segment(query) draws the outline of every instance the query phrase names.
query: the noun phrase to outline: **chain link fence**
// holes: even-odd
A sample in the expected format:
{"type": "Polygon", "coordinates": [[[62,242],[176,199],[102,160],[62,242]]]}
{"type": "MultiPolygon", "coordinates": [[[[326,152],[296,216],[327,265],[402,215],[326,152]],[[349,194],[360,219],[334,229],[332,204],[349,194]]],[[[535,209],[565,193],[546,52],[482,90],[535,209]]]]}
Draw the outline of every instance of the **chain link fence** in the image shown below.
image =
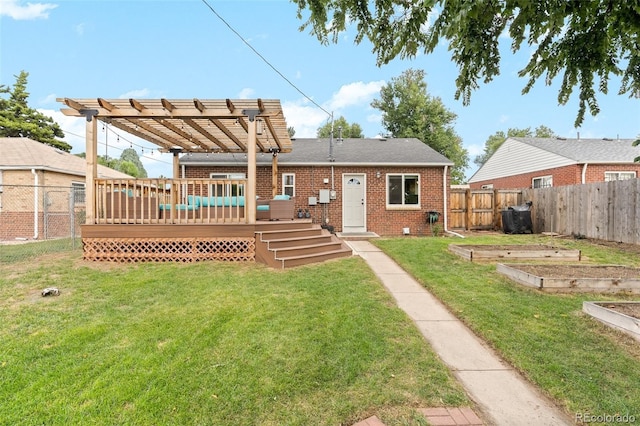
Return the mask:
{"type": "Polygon", "coordinates": [[[10,185],[0,185],[0,263],[7,263],[16,262],[44,254],[81,249],[80,227],[85,221],[85,192],[83,187],[77,186],[69,187],[57,186],[10,185]]]}

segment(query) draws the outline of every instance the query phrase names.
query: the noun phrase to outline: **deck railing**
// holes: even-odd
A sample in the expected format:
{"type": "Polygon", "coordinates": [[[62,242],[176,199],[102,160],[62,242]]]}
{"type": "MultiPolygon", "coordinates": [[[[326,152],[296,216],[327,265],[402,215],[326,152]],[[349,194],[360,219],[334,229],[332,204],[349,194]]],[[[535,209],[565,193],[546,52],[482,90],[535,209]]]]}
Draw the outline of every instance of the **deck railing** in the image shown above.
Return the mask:
{"type": "Polygon", "coordinates": [[[246,223],[247,214],[244,193],[246,189],[246,179],[172,179],[157,178],[153,179],[95,179],[93,207],[94,205],[95,224],[184,224],[188,223],[205,224],[230,223],[246,223]]]}

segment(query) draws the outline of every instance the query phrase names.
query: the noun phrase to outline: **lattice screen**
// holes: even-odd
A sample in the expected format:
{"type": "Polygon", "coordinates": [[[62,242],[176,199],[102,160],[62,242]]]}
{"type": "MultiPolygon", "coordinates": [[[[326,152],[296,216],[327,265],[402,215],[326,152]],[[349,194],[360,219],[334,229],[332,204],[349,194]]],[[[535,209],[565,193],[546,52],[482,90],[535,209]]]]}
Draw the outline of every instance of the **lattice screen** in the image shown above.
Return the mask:
{"type": "Polygon", "coordinates": [[[248,261],[255,261],[255,238],[248,237],[236,238],[122,238],[83,238],[83,256],[84,260],[123,262],[191,262],[203,260],[248,261]]]}

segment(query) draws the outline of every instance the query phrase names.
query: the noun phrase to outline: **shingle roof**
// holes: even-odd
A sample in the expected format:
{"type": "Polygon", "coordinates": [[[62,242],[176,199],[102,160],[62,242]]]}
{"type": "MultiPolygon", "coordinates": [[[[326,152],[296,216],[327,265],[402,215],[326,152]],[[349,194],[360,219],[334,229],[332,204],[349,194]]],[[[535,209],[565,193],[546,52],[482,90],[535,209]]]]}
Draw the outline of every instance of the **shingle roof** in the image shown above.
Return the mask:
{"type": "Polygon", "coordinates": [[[617,139],[613,140],[597,139],[565,139],[543,138],[526,138],[514,137],[514,139],[524,143],[570,159],[580,163],[588,162],[611,163],[623,162],[632,163],[635,157],[640,156],[640,147],[636,147],[632,146],[633,139],[617,139]]]}
{"type": "MultiPolygon", "coordinates": [[[[345,139],[340,145],[334,140],[332,153],[334,161],[330,161],[330,144],[329,139],[308,138],[292,139],[292,152],[278,154],[278,163],[284,165],[374,165],[423,166],[452,166],[453,162],[416,138],[399,138],[379,139],[361,138],[345,139]]],[[[246,160],[242,154],[206,154],[184,155],[180,157],[180,163],[185,165],[246,164],[246,160]]],[[[271,163],[271,155],[257,155],[257,163],[266,165],[271,163]]]]}
{"type": "MultiPolygon", "coordinates": [[[[20,170],[29,169],[46,170],[80,176],[86,176],[86,161],[84,159],[28,138],[0,138],[0,169],[7,169],[20,170]]],[[[105,178],[130,178],[131,176],[98,164],[98,177],[105,178]]]]}

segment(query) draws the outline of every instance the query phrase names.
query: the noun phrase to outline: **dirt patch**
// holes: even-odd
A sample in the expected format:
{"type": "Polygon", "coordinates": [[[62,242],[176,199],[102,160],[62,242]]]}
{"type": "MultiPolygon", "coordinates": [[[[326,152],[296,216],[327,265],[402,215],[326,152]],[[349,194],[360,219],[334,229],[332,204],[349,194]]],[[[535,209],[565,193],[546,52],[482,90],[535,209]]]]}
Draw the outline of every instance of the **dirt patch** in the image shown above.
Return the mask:
{"type": "Polygon", "coordinates": [[[558,278],[601,278],[605,279],[612,278],[627,279],[640,278],[640,269],[623,266],[591,266],[554,264],[552,265],[525,265],[521,264],[516,267],[518,269],[539,277],[558,278]]]}
{"type": "Polygon", "coordinates": [[[549,250],[566,250],[566,249],[559,247],[544,245],[533,244],[531,245],[460,245],[458,246],[466,250],[498,251],[506,251],[510,250],[515,251],[526,251],[549,250]]]}
{"type": "Polygon", "coordinates": [[[609,303],[600,303],[599,305],[603,307],[607,308],[625,315],[638,319],[640,319],[640,302],[638,303],[627,303],[623,304],[609,303]]]}

